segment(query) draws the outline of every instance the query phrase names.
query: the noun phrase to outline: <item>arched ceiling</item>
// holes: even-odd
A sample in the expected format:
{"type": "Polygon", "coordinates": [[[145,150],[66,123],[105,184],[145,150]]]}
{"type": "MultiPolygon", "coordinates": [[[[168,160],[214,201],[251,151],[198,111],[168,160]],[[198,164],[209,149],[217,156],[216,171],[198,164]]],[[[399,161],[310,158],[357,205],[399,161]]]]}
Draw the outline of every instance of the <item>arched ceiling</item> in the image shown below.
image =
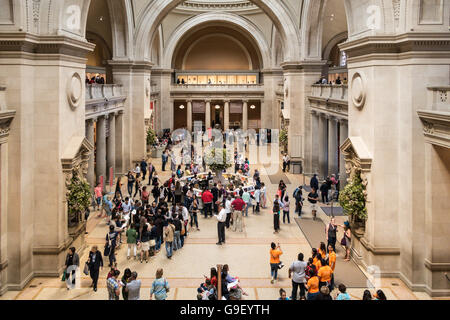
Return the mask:
{"type": "MultiPolygon", "coordinates": [[[[254,42],[245,35],[239,31],[223,24],[219,25],[213,23],[211,24],[203,25],[193,29],[180,40],[173,55],[172,68],[177,69],[183,69],[183,62],[186,55],[190,49],[192,53],[191,45],[196,43],[200,39],[205,39],[205,36],[212,35],[220,35],[224,37],[224,44],[225,44],[225,38],[232,39],[234,40],[231,42],[226,40],[226,43],[230,45],[234,44],[234,49],[239,49],[237,54],[240,55],[245,54],[250,60],[253,71],[261,69],[263,65],[261,55],[254,42]]],[[[217,48],[212,48],[210,52],[205,54],[207,59],[208,54],[213,54],[213,51],[217,48]]],[[[231,63],[229,68],[218,68],[223,70],[233,68],[231,63]]],[[[214,37],[207,39],[209,41],[214,41],[214,37]]],[[[219,47],[220,43],[214,45],[219,47]]],[[[218,65],[222,65],[221,64],[218,60],[218,65]]],[[[219,51],[216,55],[220,55],[219,51]]]]}

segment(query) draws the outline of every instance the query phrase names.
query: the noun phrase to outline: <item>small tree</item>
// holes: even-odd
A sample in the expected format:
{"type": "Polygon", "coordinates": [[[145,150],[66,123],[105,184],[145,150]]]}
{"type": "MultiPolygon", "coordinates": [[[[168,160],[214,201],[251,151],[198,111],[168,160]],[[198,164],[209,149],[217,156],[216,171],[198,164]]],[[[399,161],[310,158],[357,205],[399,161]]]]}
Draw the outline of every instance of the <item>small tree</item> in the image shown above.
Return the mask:
{"type": "Polygon", "coordinates": [[[90,186],[87,182],[80,179],[76,173],[74,173],[71,182],[67,188],[68,194],[67,194],[69,226],[75,225],[81,221],[81,216],[89,207],[91,203],[91,195],[90,186]]]}

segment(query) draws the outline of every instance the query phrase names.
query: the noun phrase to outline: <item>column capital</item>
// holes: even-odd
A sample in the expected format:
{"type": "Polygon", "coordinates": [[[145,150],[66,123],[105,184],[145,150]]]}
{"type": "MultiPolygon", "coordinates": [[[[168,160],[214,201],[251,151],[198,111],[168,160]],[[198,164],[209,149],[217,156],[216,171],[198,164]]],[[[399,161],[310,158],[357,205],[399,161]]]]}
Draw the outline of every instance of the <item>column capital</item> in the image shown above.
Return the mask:
{"type": "Polygon", "coordinates": [[[222,102],[226,103],[230,103],[232,101],[228,98],[226,98],[222,100],[224,101],[222,102]]]}
{"type": "Polygon", "coordinates": [[[211,103],[212,101],[212,99],[211,98],[207,98],[203,101],[205,101],[205,103],[211,103]]]}
{"type": "Polygon", "coordinates": [[[187,104],[188,103],[192,103],[193,100],[190,98],[188,99],[186,99],[187,104]]]}
{"type": "Polygon", "coordinates": [[[86,122],[96,123],[98,120],[98,118],[88,118],[90,119],[86,119],[86,122]]]}
{"type": "Polygon", "coordinates": [[[247,98],[245,98],[243,99],[242,100],[243,103],[248,103],[249,101],[249,99],[247,98]]]}

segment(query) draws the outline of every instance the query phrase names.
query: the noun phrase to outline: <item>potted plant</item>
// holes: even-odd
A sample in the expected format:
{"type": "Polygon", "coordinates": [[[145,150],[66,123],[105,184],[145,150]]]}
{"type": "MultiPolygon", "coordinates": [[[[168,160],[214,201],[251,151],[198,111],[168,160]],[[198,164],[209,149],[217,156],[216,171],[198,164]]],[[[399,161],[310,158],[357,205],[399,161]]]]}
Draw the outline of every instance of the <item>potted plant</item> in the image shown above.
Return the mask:
{"type": "Polygon", "coordinates": [[[71,179],[70,183],[67,188],[68,217],[68,221],[69,227],[73,227],[79,224],[83,220],[82,218],[85,212],[89,207],[91,203],[91,192],[89,183],[79,178],[78,174],[74,173],[71,179]]]}
{"type": "Polygon", "coordinates": [[[284,152],[287,152],[288,146],[288,132],[286,128],[285,128],[280,131],[279,140],[280,146],[282,146],[284,152]]]}
{"type": "Polygon", "coordinates": [[[226,149],[220,148],[210,148],[206,151],[205,158],[205,163],[209,166],[210,170],[215,173],[215,182],[225,184],[225,180],[222,173],[232,166],[231,156],[226,149]]]}
{"type": "Polygon", "coordinates": [[[348,215],[350,219],[350,225],[353,232],[357,237],[361,237],[365,231],[365,223],[368,217],[367,213],[365,192],[366,188],[362,181],[361,176],[361,171],[357,171],[354,176],[352,180],[340,193],[339,198],[339,202],[343,209],[346,215],[348,215]]]}
{"type": "Polygon", "coordinates": [[[147,131],[147,135],[146,139],[147,145],[147,153],[150,153],[152,158],[157,158],[158,156],[157,152],[157,148],[155,147],[157,139],[157,137],[155,132],[150,126],[147,131]]]}

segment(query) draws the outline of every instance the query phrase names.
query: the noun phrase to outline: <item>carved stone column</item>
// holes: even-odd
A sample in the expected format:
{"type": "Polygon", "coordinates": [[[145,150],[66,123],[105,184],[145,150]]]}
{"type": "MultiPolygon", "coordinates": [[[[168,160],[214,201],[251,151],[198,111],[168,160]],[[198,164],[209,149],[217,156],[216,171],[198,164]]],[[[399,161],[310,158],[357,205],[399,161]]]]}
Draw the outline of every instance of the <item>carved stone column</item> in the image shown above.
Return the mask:
{"type": "Polygon", "coordinates": [[[327,124],[327,120],[324,114],[319,114],[318,117],[319,121],[318,132],[318,149],[319,171],[319,176],[322,178],[327,176],[328,172],[328,145],[327,124]]]}
{"type": "Polygon", "coordinates": [[[229,124],[230,106],[230,100],[224,100],[224,130],[228,130],[229,128],[229,124]]]}
{"type": "Polygon", "coordinates": [[[116,174],[119,175],[124,173],[124,160],[123,162],[124,156],[124,142],[123,137],[124,133],[123,118],[123,111],[120,111],[115,114],[115,166],[116,174]]]}
{"type": "Polygon", "coordinates": [[[311,172],[307,172],[310,173],[318,173],[319,171],[319,155],[320,151],[319,146],[320,145],[319,138],[319,115],[315,110],[311,110],[311,137],[312,149],[313,151],[311,155],[311,172]]]}
{"type": "Polygon", "coordinates": [[[337,123],[337,119],[331,116],[328,120],[328,175],[337,174],[338,172],[338,146],[337,123]]]}
{"type": "Polygon", "coordinates": [[[102,175],[106,184],[106,117],[99,117],[97,122],[96,141],[97,154],[96,161],[96,171],[97,183],[100,182],[100,178],[102,175]]]}
{"type": "Polygon", "coordinates": [[[192,132],[192,100],[187,100],[187,130],[190,132],[192,132]]]}
{"type": "MultiPolygon", "coordinates": [[[[91,154],[88,161],[88,167],[87,180],[91,187],[92,189],[96,186],[95,165],[95,147],[91,154]]],[[[94,125],[97,121],[97,119],[88,119],[86,122],[86,138],[93,146],[94,144],[94,125]]]]}
{"type": "Polygon", "coordinates": [[[339,134],[340,132],[339,141],[339,157],[340,161],[339,164],[340,186],[341,190],[347,183],[347,176],[345,168],[345,159],[341,147],[347,139],[348,137],[348,129],[347,120],[343,119],[339,119],[339,134]]]}
{"type": "Polygon", "coordinates": [[[113,113],[108,115],[109,127],[109,135],[107,141],[107,174],[109,179],[114,178],[115,170],[115,163],[116,153],[115,149],[116,143],[116,128],[115,123],[116,125],[115,114],[113,113]],[[113,169],[113,175],[111,178],[110,174],[110,170],[111,166],[113,169]]]}
{"type": "Polygon", "coordinates": [[[242,122],[242,129],[243,131],[247,131],[248,129],[248,100],[243,100],[243,105],[242,122]]]}
{"type": "Polygon", "coordinates": [[[211,128],[211,101],[210,99],[206,99],[205,102],[205,130],[211,128]]]}

